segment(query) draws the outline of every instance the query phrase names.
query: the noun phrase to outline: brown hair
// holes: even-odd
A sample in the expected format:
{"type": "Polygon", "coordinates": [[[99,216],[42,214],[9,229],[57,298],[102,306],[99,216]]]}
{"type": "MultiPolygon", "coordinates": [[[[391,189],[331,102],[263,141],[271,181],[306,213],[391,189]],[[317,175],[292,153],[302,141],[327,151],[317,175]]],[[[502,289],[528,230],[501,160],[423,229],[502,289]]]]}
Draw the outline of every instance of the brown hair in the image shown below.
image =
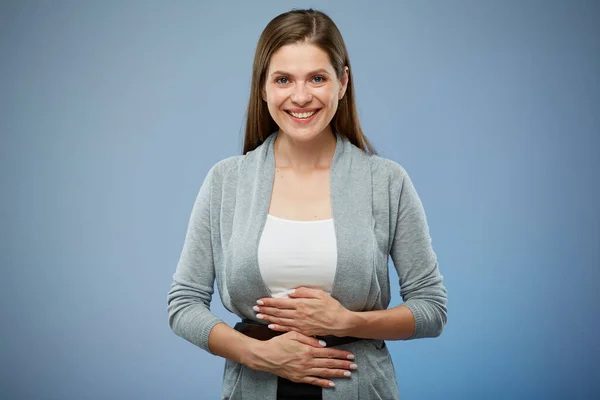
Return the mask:
{"type": "Polygon", "coordinates": [[[345,94],[339,102],[337,111],[332,120],[332,129],[364,151],[371,154],[377,153],[365,136],[361,129],[355,102],[352,71],[347,50],[340,32],[332,20],[325,13],[315,10],[293,10],[282,14],[274,18],[266,27],[262,33],[257,46],[253,65],[252,80],[247,113],[246,131],[244,141],[243,154],[255,149],[272,133],[279,128],[269,113],[267,105],[262,99],[261,92],[265,84],[265,78],[272,55],[283,46],[300,42],[307,42],[315,45],[326,52],[339,80],[343,77],[345,66],[349,68],[349,80],[345,94]]]}

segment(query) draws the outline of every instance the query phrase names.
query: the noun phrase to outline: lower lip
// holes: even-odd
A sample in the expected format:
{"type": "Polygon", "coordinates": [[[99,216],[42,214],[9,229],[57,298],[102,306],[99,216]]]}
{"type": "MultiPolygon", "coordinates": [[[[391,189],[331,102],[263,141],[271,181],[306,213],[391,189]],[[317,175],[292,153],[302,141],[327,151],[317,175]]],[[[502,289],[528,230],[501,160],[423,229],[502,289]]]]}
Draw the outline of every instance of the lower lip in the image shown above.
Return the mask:
{"type": "Polygon", "coordinates": [[[296,123],[301,124],[305,124],[309,123],[318,115],[321,110],[319,108],[319,110],[309,117],[308,118],[300,119],[302,118],[297,118],[287,112],[285,113],[296,123]]]}

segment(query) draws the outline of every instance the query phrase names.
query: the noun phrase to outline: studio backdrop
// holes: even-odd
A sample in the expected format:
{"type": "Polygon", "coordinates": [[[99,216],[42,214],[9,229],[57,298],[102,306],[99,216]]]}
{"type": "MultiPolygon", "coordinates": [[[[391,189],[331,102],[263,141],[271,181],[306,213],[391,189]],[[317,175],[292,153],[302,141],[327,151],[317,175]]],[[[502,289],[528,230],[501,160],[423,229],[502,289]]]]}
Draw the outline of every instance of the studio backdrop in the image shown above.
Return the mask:
{"type": "MultiPolygon", "coordinates": [[[[1,1],[0,6],[0,337],[0,399],[218,399],[224,362],[174,335],[167,324],[167,297],[195,197],[211,165],[241,151],[254,51],[262,29],[274,16],[294,8],[316,8],[328,13],[340,28],[350,54],[360,118],[364,131],[382,156],[400,163],[408,171],[423,202],[448,296],[448,323],[440,338],[389,343],[403,399],[590,399],[600,391],[600,300],[598,286],[600,279],[600,77],[600,3],[595,1],[318,1],[1,1]]],[[[211,309],[233,326],[238,319],[226,312],[215,293],[211,309]]],[[[390,269],[394,307],[401,302],[396,272],[390,269]]]]}

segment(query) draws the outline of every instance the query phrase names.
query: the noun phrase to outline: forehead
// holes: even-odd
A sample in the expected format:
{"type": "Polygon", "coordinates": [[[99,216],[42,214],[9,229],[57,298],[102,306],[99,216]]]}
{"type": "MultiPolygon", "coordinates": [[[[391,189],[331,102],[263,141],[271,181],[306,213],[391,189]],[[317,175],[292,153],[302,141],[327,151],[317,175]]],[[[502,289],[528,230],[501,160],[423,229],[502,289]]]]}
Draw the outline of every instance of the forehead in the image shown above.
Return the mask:
{"type": "Polygon", "coordinates": [[[269,65],[268,75],[274,71],[284,71],[291,74],[300,75],[319,69],[324,69],[333,75],[334,70],[326,53],[318,47],[312,44],[304,43],[297,43],[283,46],[276,52],[272,56],[269,65]]]}

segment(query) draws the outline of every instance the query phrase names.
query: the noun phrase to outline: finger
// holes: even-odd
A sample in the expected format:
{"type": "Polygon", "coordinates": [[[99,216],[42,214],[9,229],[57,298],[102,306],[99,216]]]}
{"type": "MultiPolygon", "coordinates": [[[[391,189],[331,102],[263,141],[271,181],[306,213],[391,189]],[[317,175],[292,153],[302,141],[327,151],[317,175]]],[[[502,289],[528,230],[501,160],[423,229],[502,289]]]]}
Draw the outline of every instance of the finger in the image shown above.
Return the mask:
{"type": "Polygon", "coordinates": [[[320,359],[316,358],[318,359],[314,359],[311,365],[315,368],[330,369],[337,369],[349,371],[358,369],[358,365],[354,362],[340,359],[320,359]]]}
{"type": "Polygon", "coordinates": [[[263,315],[266,315],[276,317],[292,319],[296,316],[295,310],[281,309],[273,307],[261,306],[263,307],[255,306],[254,305],[253,309],[263,315]]]}
{"type": "Polygon", "coordinates": [[[261,314],[257,314],[256,317],[259,319],[279,325],[291,327],[296,327],[295,322],[295,320],[286,318],[279,318],[261,314]]]}
{"type": "Polygon", "coordinates": [[[288,291],[289,298],[312,298],[319,299],[323,298],[327,294],[323,291],[316,289],[309,288],[305,287],[299,287],[288,291]]]}
{"type": "Polygon", "coordinates": [[[316,349],[313,355],[317,358],[324,358],[341,359],[354,360],[354,355],[350,352],[336,349],[332,348],[326,348],[324,349],[316,349]]]}
{"type": "Polygon", "coordinates": [[[285,332],[289,332],[293,331],[297,332],[301,332],[299,329],[291,327],[287,327],[274,324],[270,324],[269,323],[268,328],[274,331],[285,332]]]}
{"type": "Polygon", "coordinates": [[[273,307],[281,309],[295,309],[298,302],[294,299],[284,298],[262,298],[257,301],[257,305],[262,306],[273,307]]]}
{"type": "Polygon", "coordinates": [[[325,378],[329,378],[333,377],[336,378],[351,377],[351,371],[343,369],[318,368],[313,368],[307,371],[312,376],[316,376],[325,378]]]}
{"type": "Polygon", "coordinates": [[[329,380],[323,379],[317,377],[311,376],[307,376],[302,378],[299,382],[303,383],[307,383],[313,385],[325,388],[328,388],[335,387],[335,383],[329,380]]]}
{"type": "Polygon", "coordinates": [[[322,349],[326,346],[325,342],[314,337],[310,337],[298,332],[291,332],[291,338],[299,342],[321,350],[322,349]]]}

